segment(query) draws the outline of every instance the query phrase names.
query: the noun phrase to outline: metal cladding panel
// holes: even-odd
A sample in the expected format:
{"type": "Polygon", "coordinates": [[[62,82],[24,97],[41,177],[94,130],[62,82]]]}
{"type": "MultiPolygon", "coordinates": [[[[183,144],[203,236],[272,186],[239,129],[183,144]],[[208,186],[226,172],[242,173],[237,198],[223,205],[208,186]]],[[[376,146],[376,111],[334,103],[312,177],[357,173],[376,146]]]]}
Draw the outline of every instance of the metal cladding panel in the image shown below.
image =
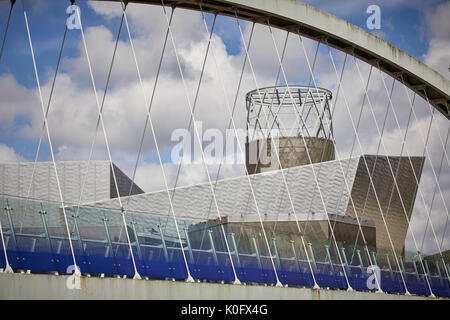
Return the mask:
{"type": "Polygon", "coordinates": [[[279,170],[279,161],[284,169],[299,166],[334,160],[335,156],[334,145],[332,141],[324,138],[308,137],[280,137],[275,140],[277,145],[277,153],[272,153],[273,144],[271,139],[257,140],[246,143],[246,161],[247,171],[251,174],[265,172],[275,170],[279,170]],[[305,149],[305,142],[307,147],[305,149]],[[261,159],[258,161],[255,159],[261,159]]]}
{"type": "MultiPolygon", "coordinates": [[[[33,199],[57,203],[61,203],[54,166],[52,162],[37,162],[35,167],[34,163],[18,163],[0,164],[1,181],[2,185],[1,188],[3,196],[8,196],[33,199]]],[[[62,196],[66,205],[78,204],[87,166],[87,161],[62,161],[56,163],[56,167],[60,184],[62,196]]],[[[89,172],[86,178],[86,183],[83,192],[83,197],[82,202],[103,199],[108,199],[110,196],[109,183],[110,175],[109,177],[110,167],[108,161],[91,161],[89,167],[89,172]]]]}
{"type": "MultiPolygon", "coordinates": [[[[338,160],[305,166],[294,167],[284,170],[290,194],[298,218],[305,220],[309,218],[311,212],[326,219],[324,206],[318,193],[312,169],[316,172],[327,213],[344,215],[349,197],[338,160]],[[336,190],[343,190],[342,193],[337,194],[336,190]]],[[[258,216],[247,176],[218,181],[215,191],[217,203],[221,217],[240,218],[244,221],[258,221],[258,216]]],[[[251,175],[250,178],[254,191],[259,211],[264,218],[272,220],[280,215],[285,215],[293,211],[285,189],[284,181],[280,170],[266,173],[251,175]]],[[[209,183],[197,185],[177,188],[173,200],[175,214],[177,218],[201,221],[219,218],[209,183]]],[[[125,197],[122,201],[128,212],[159,216],[168,216],[172,219],[167,192],[161,191],[125,197]]],[[[350,189],[357,168],[359,157],[340,161],[344,169],[348,167],[347,182],[350,189]]],[[[116,210],[120,207],[117,198],[88,204],[94,206],[116,210]]],[[[174,191],[170,190],[171,197],[174,191]]]]}
{"type": "Polygon", "coordinates": [[[390,252],[393,250],[389,239],[389,235],[398,254],[402,252],[407,231],[408,231],[408,220],[411,216],[416,196],[417,187],[416,178],[420,181],[424,159],[423,157],[410,157],[376,156],[366,155],[367,168],[362,156],[359,163],[352,192],[352,198],[355,204],[355,208],[350,204],[347,209],[347,215],[354,216],[356,211],[359,217],[374,220],[376,227],[376,233],[377,248],[383,248],[390,252]],[[400,197],[394,182],[392,171],[396,177],[398,189],[400,190],[400,197]],[[370,179],[371,175],[376,192],[371,188],[370,179]],[[382,212],[386,221],[387,229],[383,221],[382,212]]]}

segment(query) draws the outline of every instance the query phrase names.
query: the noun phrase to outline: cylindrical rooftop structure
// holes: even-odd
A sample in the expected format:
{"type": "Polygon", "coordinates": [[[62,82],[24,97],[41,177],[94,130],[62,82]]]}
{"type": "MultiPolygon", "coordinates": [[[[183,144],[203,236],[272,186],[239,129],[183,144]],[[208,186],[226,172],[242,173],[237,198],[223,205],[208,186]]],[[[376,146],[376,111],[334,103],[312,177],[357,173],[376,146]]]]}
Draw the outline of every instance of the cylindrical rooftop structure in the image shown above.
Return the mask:
{"type": "Polygon", "coordinates": [[[332,98],[332,93],[327,89],[305,86],[277,86],[258,89],[248,92],[246,96],[247,118],[246,164],[249,175],[266,171],[275,170],[325,161],[334,160],[333,129],[329,104],[332,98]],[[272,152],[275,146],[279,152],[272,152]]]}

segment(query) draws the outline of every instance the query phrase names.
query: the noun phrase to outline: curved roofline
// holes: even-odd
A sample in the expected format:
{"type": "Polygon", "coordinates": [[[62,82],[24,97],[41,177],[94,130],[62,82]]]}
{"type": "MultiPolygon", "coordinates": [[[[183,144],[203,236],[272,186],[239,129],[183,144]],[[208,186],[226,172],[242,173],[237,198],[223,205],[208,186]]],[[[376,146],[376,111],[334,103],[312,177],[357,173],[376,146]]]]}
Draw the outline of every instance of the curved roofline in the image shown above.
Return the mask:
{"type": "Polygon", "coordinates": [[[246,97],[250,94],[257,93],[258,91],[262,92],[271,89],[299,89],[297,88],[306,89],[312,89],[325,92],[330,96],[332,96],[332,92],[328,89],[322,87],[316,86],[318,87],[312,86],[295,84],[292,84],[288,85],[284,85],[268,86],[251,90],[252,91],[247,92],[246,97]]]}
{"type": "MultiPolygon", "coordinates": [[[[352,54],[356,57],[378,68],[397,79],[403,76],[404,84],[423,98],[427,97],[430,103],[449,119],[450,91],[450,81],[433,69],[400,49],[377,37],[365,30],[335,16],[296,0],[164,0],[165,5],[200,11],[200,3],[203,11],[228,16],[237,16],[242,19],[262,23],[270,22],[271,26],[302,35],[312,39],[326,43],[339,50],[352,54]]],[[[128,2],[161,5],[161,0],[124,0],[128,2]]]]}

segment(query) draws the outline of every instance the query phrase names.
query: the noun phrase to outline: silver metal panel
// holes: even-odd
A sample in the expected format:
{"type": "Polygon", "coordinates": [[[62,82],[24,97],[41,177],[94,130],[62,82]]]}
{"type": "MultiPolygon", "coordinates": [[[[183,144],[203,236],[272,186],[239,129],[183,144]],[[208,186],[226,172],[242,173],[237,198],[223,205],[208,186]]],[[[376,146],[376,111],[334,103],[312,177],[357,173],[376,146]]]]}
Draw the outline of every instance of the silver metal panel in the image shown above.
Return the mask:
{"type": "MultiPolygon", "coordinates": [[[[388,252],[392,252],[392,247],[389,241],[388,230],[393,242],[394,247],[398,254],[402,252],[407,231],[408,231],[408,222],[406,217],[410,219],[416,196],[417,184],[414,175],[420,180],[424,158],[422,157],[402,157],[365,155],[369,172],[362,158],[359,163],[355,180],[353,185],[352,196],[359,217],[374,220],[377,232],[377,249],[385,248],[388,252]],[[389,164],[389,162],[394,174],[398,171],[396,178],[401,197],[397,191],[389,164]],[[376,193],[370,187],[369,171],[371,174],[376,193]],[[381,213],[385,217],[387,228],[385,227],[381,213]],[[382,210],[381,212],[376,197],[377,196],[382,210]]],[[[355,211],[350,204],[347,210],[347,215],[355,216],[355,211]]]]}
{"type": "MultiPolygon", "coordinates": [[[[315,182],[312,169],[315,170],[326,207],[326,211],[330,214],[344,214],[346,209],[349,196],[345,186],[341,170],[338,161],[330,161],[311,165],[295,167],[284,170],[285,175],[297,217],[302,220],[312,219],[312,215],[317,219],[326,219],[324,207],[315,182]],[[337,193],[336,190],[343,190],[341,199],[341,193],[337,193]]],[[[260,212],[266,220],[272,220],[286,215],[295,222],[290,202],[287,197],[281,171],[268,172],[250,176],[260,212]]],[[[216,196],[220,214],[222,218],[228,217],[233,219],[238,218],[247,221],[257,221],[258,216],[247,178],[246,176],[236,178],[217,181],[216,196]]],[[[183,187],[176,190],[173,202],[176,217],[180,219],[189,219],[200,221],[219,218],[214,204],[209,183],[204,183],[198,185],[183,187]]],[[[158,216],[171,216],[170,208],[166,191],[160,191],[122,198],[124,204],[128,203],[127,212],[158,216]]],[[[353,158],[342,161],[343,168],[349,167],[347,182],[351,188],[358,164],[359,158],[353,158]]],[[[120,208],[117,198],[88,204],[90,206],[116,210],[120,208]]],[[[170,190],[171,196],[174,191],[170,190]]]]}
{"type": "MultiPolygon", "coordinates": [[[[51,202],[60,203],[60,197],[57,185],[56,176],[52,162],[37,162],[33,176],[34,163],[28,162],[0,164],[1,182],[2,184],[1,189],[4,196],[9,196],[39,200],[51,202]]],[[[68,205],[78,204],[87,165],[87,161],[63,161],[57,163],[57,170],[64,202],[68,205]]],[[[102,199],[108,199],[110,196],[110,166],[108,161],[90,161],[89,170],[86,180],[82,201],[87,202],[102,199]]]]}

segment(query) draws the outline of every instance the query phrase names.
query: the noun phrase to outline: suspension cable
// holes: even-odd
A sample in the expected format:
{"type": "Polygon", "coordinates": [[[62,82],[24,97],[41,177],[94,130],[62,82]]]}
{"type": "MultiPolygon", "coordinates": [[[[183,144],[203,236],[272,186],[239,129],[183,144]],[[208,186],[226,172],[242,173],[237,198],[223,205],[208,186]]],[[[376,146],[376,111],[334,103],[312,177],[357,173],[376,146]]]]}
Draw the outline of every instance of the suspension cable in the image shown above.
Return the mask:
{"type": "MultiPolygon", "coordinates": [[[[448,224],[449,218],[449,216],[447,216],[442,237],[440,245],[441,251],[442,249],[442,247],[444,239],[448,224]]],[[[445,143],[445,147],[446,147],[448,142],[450,130],[450,126],[447,132],[447,135],[445,143]]],[[[444,156],[444,152],[441,159],[441,163],[444,156]]]]}
{"type": "MultiPolygon", "coordinates": [[[[332,119],[334,118],[334,114],[336,107],[340,91],[340,82],[338,85],[336,96],[330,117],[331,121],[330,126],[329,132],[330,130],[330,140],[335,140],[332,128],[332,119]]],[[[344,58],[340,75],[340,80],[342,80],[346,64],[348,54],[346,52],[344,58]]],[[[336,207],[338,209],[340,205],[341,200],[342,200],[344,184],[342,186],[339,200],[336,207]]],[[[321,162],[324,156],[327,145],[324,144],[321,155],[321,162]]],[[[314,69],[316,61],[314,59],[312,67],[309,72],[314,75],[314,69]]],[[[310,214],[313,202],[314,193],[313,191],[313,196],[311,200],[308,212],[310,214]]],[[[344,178],[347,176],[350,164],[350,160],[347,165],[347,171],[344,178]]],[[[333,226],[332,229],[334,230],[337,222],[336,218],[333,222],[333,226]]],[[[320,173],[323,166],[319,165],[318,176],[320,176],[320,173]]],[[[306,57],[306,48],[302,45],[303,50],[306,57]]],[[[309,87],[312,80],[312,75],[310,75],[310,81],[308,85],[309,87]]],[[[309,219],[306,223],[306,227],[309,223],[309,219]]],[[[328,245],[331,246],[331,238],[328,245]]],[[[300,36],[301,43],[303,43],[302,39],[300,36]]],[[[319,39],[318,45],[321,43],[319,39]]],[[[328,202],[328,196],[327,198],[327,204],[328,202]]],[[[315,191],[316,186],[314,186],[315,191]]],[[[309,60],[306,61],[309,63],[309,60]]],[[[316,53],[317,56],[317,50],[316,53]]],[[[317,91],[317,85],[316,88],[317,91]]],[[[317,49],[318,51],[318,46],[317,49]]]]}
{"type": "MultiPolygon", "coordinates": [[[[150,112],[147,106],[151,106],[147,100],[138,63],[129,27],[126,12],[126,5],[121,1],[122,6],[123,14],[125,18],[125,23],[132,51],[137,73],[144,100],[144,106],[147,112],[146,121],[149,123],[158,157],[159,163],[161,168],[166,191],[169,201],[170,207],[173,217],[182,253],[188,277],[187,276],[186,282],[194,282],[189,269],[184,248],[175,214],[175,213],[168,186],[166,175],[164,170],[161,156],[152,119],[150,112]]],[[[173,14],[173,10],[171,16],[171,18],[173,14]]]]}
{"type": "MultiPolygon", "coordinates": [[[[430,156],[427,149],[427,144],[432,124],[434,117],[435,108],[433,108],[431,112],[431,118],[429,127],[427,133],[427,135],[424,146],[423,157],[427,152],[427,155],[430,160],[430,165],[433,172],[434,179],[436,183],[434,190],[431,204],[430,209],[430,214],[425,227],[424,236],[422,241],[421,250],[422,251],[426,234],[431,216],[432,209],[435,197],[436,192],[438,189],[442,200],[447,217],[445,227],[446,228],[449,217],[449,210],[446,205],[442,192],[439,182],[439,177],[441,172],[444,155],[447,157],[446,148],[450,131],[450,126],[448,130],[445,144],[443,144],[443,151],[437,176],[436,175],[430,156]]],[[[424,91],[426,100],[429,105],[429,100],[425,89],[424,91]]],[[[414,112],[414,114],[416,121],[418,120],[414,112]]],[[[441,245],[439,245],[439,250],[441,250],[441,245]]],[[[438,129],[439,137],[440,135],[440,131],[438,129]]],[[[440,136],[441,142],[442,142],[442,138],[440,136]]],[[[445,235],[445,228],[444,233],[445,235]]],[[[403,77],[402,80],[403,83],[403,77]]]]}
{"type": "MultiPolygon", "coordinates": [[[[75,205],[77,208],[75,216],[80,217],[80,207],[82,203],[82,200],[87,182],[88,174],[92,159],[96,142],[98,131],[100,124],[100,114],[97,118],[97,120],[94,135],[91,143],[88,160],[86,166],[86,171],[83,177],[79,199],[75,205]]],[[[123,24],[123,13],[121,19],[119,26],[117,34],[109,68],[106,82],[105,87],[103,91],[102,101],[100,110],[103,112],[106,96],[109,86],[112,70],[114,63],[119,41],[122,28],[123,24]]],[[[122,225],[119,234],[119,239],[121,239],[124,226],[122,225]]],[[[119,247],[117,245],[116,254],[119,247]]],[[[84,204],[83,207],[87,207],[84,204]]],[[[113,250],[112,246],[110,250],[113,250]]],[[[113,170],[113,168],[110,169],[113,170]]]]}
{"type": "MultiPolygon", "coordinates": [[[[202,67],[198,83],[196,89],[194,100],[192,107],[192,114],[195,114],[195,110],[196,110],[199,93],[202,80],[207,57],[210,47],[211,38],[209,38],[206,49],[205,56],[202,62],[202,67]]],[[[178,184],[182,166],[183,162],[182,159],[178,165],[177,172],[173,189],[171,201],[173,201],[176,194],[178,184]]],[[[193,116],[190,116],[188,125],[186,130],[190,131],[192,123],[194,119],[193,116]]],[[[169,20],[168,25],[168,31],[171,35],[171,26],[169,20]]],[[[215,27],[216,15],[213,22],[212,31],[215,27]]],[[[162,0],[162,6],[164,9],[164,15],[165,13],[164,3],[162,0]]],[[[170,207],[169,209],[168,216],[170,213],[170,207]]],[[[183,74],[182,76],[183,80],[184,78],[183,74]]],[[[212,201],[215,198],[213,197],[212,201]]],[[[172,41],[173,43],[173,36],[172,41]]],[[[183,156],[184,158],[184,153],[183,156]]],[[[209,218],[209,213],[208,216],[209,218]]]]}
{"type": "MultiPolygon", "coordinates": [[[[428,208],[424,197],[421,189],[419,185],[419,180],[415,171],[407,145],[405,143],[405,149],[412,170],[419,194],[422,200],[427,216],[427,222],[429,221],[441,258],[444,263],[444,268],[446,272],[448,278],[450,279],[448,271],[444,261],[440,247],[434,228],[433,224],[430,218],[431,213],[428,208]]],[[[424,142],[424,154],[427,153],[427,155],[430,159],[431,164],[431,159],[426,147],[427,145],[429,135],[433,118],[431,118],[426,140],[424,142]]],[[[425,270],[419,249],[416,243],[414,235],[412,229],[411,232],[416,248],[423,270],[425,270]]],[[[405,93],[407,96],[410,104],[410,108],[417,122],[417,118],[414,111],[413,105],[410,98],[405,86],[405,93]]],[[[401,130],[395,110],[393,106],[392,101],[390,101],[395,121],[399,130],[401,130]]],[[[408,222],[408,227],[410,223],[410,218],[407,217],[406,210],[404,207],[401,195],[396,183],[398,193],[408,222]]],[[[444,201],[445,210],[448,216],[448,211],[444,201]]],[[[427,274],[426,279],[430,287],[427,274]]],[[[438,181],[436,175],[435,176],[436,180],[438,184],[438,181]]],[[[433,295],[432,291],[430,286],[431,295],[433,295]]],[[[382,78],[384,85],[385,85],[384,79],[382,78]]]]}
{"type": "MultiPolygon", "coordinates": [[[[243,63],[238,83],[234,100],[233,107],[231,113],[231,117],[235,116],[234,115],[238,97],[241,85],[246,64],[247,58],[247,56],[244,56],[243,63]]],[[[252,27],[250,33],[248,44],[247,45],[247,51],[250,47],[251,42],[253,35],[255,23],[253,21],[252,27]]],[[[219,165],[215,183],[214,187],[216,190],[217,184],[217,182],[219,178],[221,169],[223,162],[222,160],[219,165]]],[[[202,248],[204,240],[204,238],[206,234],[206,225],[204,229],[204,230],[200,244],[200,248],[202,248]]],[[[213,203],[213,199],[211,199],[208,211],[208,214],[206,219],[208,219],[210,214],[213,203]]],[[[229,122],[227,128],[230,128],[231,124],[231,118],[229,122]]]]}
{"type": "MultiPolygon", "coordinates": [[[[444,145],[444,142],[442,138],[441,132],[438,130],[438,135],[446,160],[448,166],[450,169],[450,162],[446,149],[446,142],[444,145]]],[[[425,96],[425,99],[429,108],[430,113],[432,118],[434,117],[434,115],[436,108],[434,108],[431,104],[429,100],[428,95],[426,92],[426,90],[424,87],[423,91],[425,96]]],[[[402,76],[401,78],[403,85],[404,83],[403,77],[402,76]]],[[[447,102],[445,102],[448,111],[448,106],[447,102]]],[[[450,113],[450,111],[449,111],[448,112],[448,116],[450,113]]]]}
{"type": "MultiPolygon", "coordinates": [[[[427,221],[429,221],[441,258],[444,264],[444,269],[446,272],[448,280],[450,279],[448,271],[444,261],[443,257],[436,234],[434,228],[433,223],[430,218],[431,214],[426,204],[426,202],[421,189],[419,186],[419,180],[415,171],[413,165],[409,151],[407,146],[405,143],[405,148],[410,165],[412,170],[419,194],[422,200],[425,209],[427,214],[427,221]]],[[[433,118],[431,116],[430,124],[428,130],[426,139],[424,143],[424,147],[423,156],[427,153],[431,164],[431,159],[427,149],[428,140],[433,118]]],[[[414,111],[413,104],[410,99],[410,97],[405,86],[405,93],[407,96],[411,106],[410,110],[413,114],[417,122],[417,118],[414,111]]],[[[401,130],[395,110],[393,106],[392,101],[390,101],[395,121],[399,130],[401,130]]],[[[422,267],[425,273],[425,270],[421,256],[421,253],[418,248],[415,243],[422,267]]],[[[448,216],[448,211],[444,201],[445,210],[448,216]]],[[[411,220],[408,217],[408,226],[411,220]]],[[[437,178],[434,172],[435,178],[438,184],[437,178]]],[[[398,191],[400,199],[401,199],[400,191],[398,191]]],[[[430,286],[431,296],[433,293],[430,286]]],[[[384,78],[382,78],[384,85],[385,86],[384,78]]],[[[401,75],[402,83],[403,79],[401,75]]],[[[413,232],[411,229],[412,234],[413,236],[413,232]]],[[[438,186],[439,190],[441,188],[438,186]]],[[[428,274],[427,279],[428,281],[428,274]]],[[[381,75],[381,69],[380,72],[381,75]]],[[[405,213],[406,216],[406,210],[405,213]]]]}
{"type": "MultiPolygon", "coordinates": [[[[5,243],[1,221],[0,222],[0,227],[1,237],[5,259],[5,272],[9,273],[13,273],[13,269],[11,267],[9,263],[6,246],[5,243]]],[[[0,62],[2,57],[2,56],[9,26],[13,7],[15,2],[15,0],[11,0],[10,8],[9,12],[6,26],[4,34],[0,51],[0,62]]]]}
{"type": "MultiPolygon", "coordinates": [[[[190,101],[187,88],[178,54],[175,43],[171,27],[170,27],[164,3],[164,0],[161,0],[162,6],[164,13],[165,18],[168,26],[172,44],[177,62],[179,71],[181,76],[190,114],[193,121],[194,126],[194,130],[199,144],[203,162],[205,166],[205,169],[212,194],[217,212],[219,220],[221,221],[221,227],[228,253],[232,269],[235,279],[233,284],[241,284],[240,280],[238,279],[233,260],[231,254],[228,242],[225,231],[223,226],[222,219],[219,208],[211,178],[204,153],[201,139],[195,120],[193,106],[190,101]]],[[[203,68],[201,73],[199,84],[201,83],[202,73],[203,75],[203,68]]],[[[204,64],[207,57],[208,49],[205,56],[204,64]]],[[[208,45],[209,49],[210,40],[209,38],[208,45]]],[[[200,89],[198,87],[197,91],[200,89]]]]}
{"type": "MultiPolygon", "coordinates": [[[[389,99],[388,102],[386,106],[386,110],[384,116],[383,121],[380,138],[379,138],[377,147],[375,155],[375,158],[371,172],[367,174],[369,174],[373,177],[375,173],[376,168],[379,157],[379,153],[381,145],[381,141],[382,141],[385,130],[389,112],[389,99]]],[[[371,184],[368,184],[362,211],[361,217],[365,216],[371,188],[371,184]]],[[[389,95],[391,98],[394,91],[395,82],[395,79],[393,79],[392,84],[389,95]]],[[[355,242],[355,246],[352,255],[353,256],[356,249],[356,244],[358,240],[359,234],[359,229],[358,231],[355,242]]],[[[366,85],[365,91],[369,92],[368,91],[368,86],[366,85]]],[[[373,68],[371,65],[371,69],[373,68]]],[[[363,96],[366,97],[366,95],[363,96]]],[[[366,155],[361,155],[364,156],[366,155]]]]}
{"type": "MultiPolygon", "coordinates": [[[[374,190],[375,198],[380,211],[383,223],[387,231],[389,241],[391,245],[399,270],[401,270],[398,258],[395,251],[392,239],[388,230],[387,224],[383,214],[382,213],[382,208],[375,188],[373,180],[369,173],[369,180],[371,185],[374,190]]],[[[364,154],[360,139],[356,132],[355,123],[351,114],[348,102],[345,93],[344,88],[341,81],[342,94],[348,115],[353,129],[355,133],[356,141],[362,154],[364,154]]],[[[327,45],[328,50],[331,62],[332,62],[333,68],[335,72],[336,78],[339,79],[339,75],[336,67],[334,59],[331,53],[330,45],[327,45]]],[[[403,274],[400,272],[401,277],[405,287],[406,295],[410,295],[410,294],[406,285],[403,274]]],[[[363,155],[362,158],[365,166],[368,173],[370,172],[366,159],[363,155]]]]}
{"type": "MultiPolygon", "coordinates": [[[[52,99],[58,73],[64,46],[68,28],[65,24],[65,29],[59,53],[57,62],[50,92],[46,110],[45,114],[45,118],[47,119],[52,99]]],[[[31,197],[30,196],[31,190],[33,183],[38,160],[41,146],[44,135],[45,129],[45,122],[44,122],[41,129],[40,136],[36,152],[32,171],[27,193],[27,198],[31,197]]],[[[28,209],[25,205],[24,213],[22,214],[26,215],[28,209]]]]}
{"type": "MultiPolygon", "coordinates": [[[[346,174],[343,167],[341,158],[334,139],[332,139],[333,147],[334,145],[336,155],[336,159],[339,164],[342,173],[344,184],[349,195],[349,199],[355,215],[358,225],[358,233],[361,232],[362,238],[365,248],[367,256],[371,265],[374,264],[370,256],[370,255],[366,239],[364,235],[359,215],[358,215],[352,194],[351,189],[348,184],[346,177],[346,174]]],[[[381,279],[378,279],[377,273],[375,271],[374,274],[375,279],[378,288],[377,292],[382,293],[381,284],[381,279]]],[[[318,91],[317,83],[316,81],[309,62],[308,57],[307,59],[308,64],[313,80],[314,86],[317,93],[318,91]]],[[[306,50],[304,44],[300,35],[299,34],[299,38],[303,48],[306,54],[306,50]]],[[[336,240],[334,237],[337,252],[339,253],[339,249],[336,242],[336,240]]],[[[339,80],[340,84],[341,83],[343,72],[342,70],[339,80]]],[[[333,231],[335,225],[330,229],[333,231]]],[[[319,187],[318,182],[316,187],[320,188],[319,187]]],[[[330,242],[331,245],[331,239],[330,242]]]]}
{"type": "MultiPolygon", "coordinates": [[[[289,190],[287,186],[287,182],[281,164],[277,150],[274,147],[280,166],[280,170],[282,177],[284,183],[286,187],[286,192],[288,196],[291,206],[293,212],[295,217],[297,226],[299,230],[304,248],[309,264],[310,269],[314,284],[314,289],[319,289],[319,286],[317,284],[308,254],[306,248],[304,241],[303,233],[301,230],[300,226],[293,203],[289,190]]],[[[257,91],[261,101],[262,101],[260,92],[259,87],[257,83],[256,77],[251,60],[246,50],[246,54],[248,57],[249,63],[257,91]]],[[[244,41],[243,35],[237,15],[236,20],[238,24],[241,35],[242,41],[244,41]]],[[[267,123],[267,114],[263,108],[267,123]]]]}
{"type": "Polygon", "coordinates": [[[96,87],[89,55],[80,15],[78,13],[77,15],[80,27],[84,49],[86,55],[90,76],[90,78],[94,93],[98,110],[100,121],[103,131],[107,152],[110,164],[114,182],[115,187],[117,194],[118,200],[121,210],[123,223],[125,227],[125,231],[129,247],[130,254],[131,256],[135,274],[133,278],[136,279],[141,279],[141,278],[137,270],[136,264],[129,234],[128,229],[126,226],[126,220],[123,206],[119,190],[116,176],[112,159],[107,135],[106,130],[103,119],[103,114],[100,103],[98,97],[96,87]]]}
{"type": "MultiPolygon", "coordinates": [[[[311,169],[314,177],[315,182],[318,187],[318,189],[321,200],[329,226],[331,230],[331,235],[334,240],[336,247],[338,255],[340,261],[342,266],[344,265],[342,259],[341,255],[338,248],[334,232],[331,228],[331,223],[328,215],[321,188],[320,188],[318,180],[317,175],[312,165],[312,161],[304,135],[301,135],[303,142],[305,146],[305,150],[307,154],[308,160],[311,165],[311,169]]],[[[296,103],[292,96],[289,87],[285,71],[281,63],[280,57],[271,26],[268,20],[267,23],[272,39],[273,44],[277,55],[278,60],[280,64],[284,80],[287,85],[290,96],[294,106],[296,107],[296,103]]],[[[353,290],[348,279],[347,272],[343,267],[344,274],[347,284],[349,292],[353,290]]],[[[283,170],[279,157],[278,150],[274,148],[277,154],[281,169],[282,174],[283,170]]]]}
{"type": "MultiPolygon", "coordinates": [[[[364,104],[365,104],[366,97],[367,96],[363,95],[363,98],[359,112],[355,132],[355,134],[353,138],[352,145],[350,153],[349,158],[352,158],[354,149],[356,142],[356,136],[361,122],[364,104]]],[[[367,91],[370,83],[373,67],[371,64],[366,84],[365,87],[367,91]]],[[[354,262],[353,261],[354,255],[356,248],[354,248],[351,258],[350,263],[354,262]]],[[[348,163],[346,173],[346,177],[348,174],[349,169],[349,165],[348,163]]],[[[339,81],[342,82],[342,73],[339,81]]],[[[342,196],[341,197],[338,203],[339,205],[342,197],[342,196]]],[[[346,52],[346,56],[348,55],[346,52]]],[[[359,234],[359,229],[358,232],[359,234]]]]}
{"type": "MultiPolygon", "coordinates": [[[[205,56],[202,62],[202,67],[198,83],[196,89],[196,91],[192,108],[192,114],[195,114],[196,107],[202,81],[204,70],[206,66],[206,62],[208,53],[210,48],[211,39],[212,35],[208,39],[207,48],[206,46],[205,56]]],[[[183,158],[178,165],[177,172],[175,179],[171,200],[173,203],[175,197],[178,184],[183,163],[183,158]]],[[[192,123],[194,119],[193,116],[190,116],[188,125],[186,130],[190,131],[192,123]]],[[[171,25],[169,20],[167,32],[170,33],[171,31],[171,25]]],[[[215,28],[216,16],[215,16],[213,21],[212,30],[215,28]]],[[[209,217],[209,213],[208,211],[207,220],[209,217]]],[[[170,207],[169,210],[168,217],[170,213],[170,207]]],[[[211,203],[214,199],[213,197],[211,203]]],[[[201,243],[203,243],[203,238],[201,243]]],[[[184,158],[184,152],[183,155],[184,158]]],[[[164,9],[164,4],[163,7],[164,9]]],[[[165,15],[165,10],[164,13],[165,15]]]]}
{"type": "Polygon", "coordinates": [[[36,81],[38,88],[42,114],[44,119],[44,125],[46,128],[47,137],[49,144],[50,151],[54,169],[58,191],[62,208],[63,215],[67,234],[68,234],[70,250],[75,268],[75,276],[80,276],[80,271],[77,265],[73,247],[72,239],[70,234],[64,202],[56,164],[49,128],[46,116],[46,112],[43,99],[37,67],[33,48],[28,20],[25,7],[24,0],[22,0],[22,4],[27,33],[33,64],[36,81]]]}
{"type": "MultiPolygon", "coordinates": [[[[279,279],[278,273],[275,266],[274,260],[267,237],[266,233],[257,201],[256,197],[250,177],[247,169],[245,166],[245,171],[249,186],[251,191],[255,206],[256,211],[258,215],[260,224],[271,261],[272,266],[275,274],[276,280],[276,286],[278,287],[282,286],[282,285],[279,279]]],[[[230,121],[233,126],[234,131],[237,137],[238,137],[237,131],[235,123],[227,96],[227,95],[222,75],[219,69],[214,51],[213,45],[211,51],[216,69],[218,73],[219,78],[224,96],[226,106],[228,111],[230,115],[230,121]]],[[[210,33],[205,19],[205,15],[200,4],[200,7],[204,24],[206,30],[211,36],[212,32],[210,33]]],[[[240,142],[238,138],[237,141],[237,145],[241,154],[243,153],[243,149],[240,142]]],[[[217,178],[214,185],[217,186],[217,178]]]]}
{"type": "Polygon", "coordinates": [[[13,7],[16,0],[11,0],[10,8],[8,16],[6,25],[4,34],[0,51],[0,62],[3,54],[4,46],[6,41],[8,29],[9,28],[10,20],[12,13],[13,7]]]}
{"type": "Polygon", "coordinates": [[[2,243],[4,255],[5,257],[5,268],[4,272],[9,273],[13,273],[13,269],[11,267],[9,263],[7,251],[5,242],[4,237],[2,224],[0,218],[0,230],[2,243]]]}
{"type": "MultiPolygon", "coordinates": [[[[405,217],[408,223],[408,226],[410,226],[410,219],[408,216],[400,191],[399,187],[395,178],[395,175],[392,168],[389,158],[387,158],[387,161],[391,175],[392,175],[394,184],[399,195],[400,202],[403,210],[405,214],[405,217]]],[[[372,104],[368,95],[367,91],[365,91],[366,96],[367,94],[367,99],[375,125],[376,129],[377,129],[378,135],[381,135],[380,131],[374,112],[372,104]]],[[[426,278],[427,284],[430,291],[430,296],[434,297],[429,280],[427,274],[426,278]]],[[[355,66],[357,67],[358,73],[361,79],[362,79],[361,73],[355,57],[354,58],[355,66]]],[[[411,233],[417,252],[418,250],[417,243],[413,232],[411,229],[411,233]]],[[[385,146],[383,141],[381,139],[381,144],[386,154],[387,150],[385,146]]],[[[423,263],[420,254],[419,255],[420,261],[423,268],[423,263]]],[[[385,89],[387,90],[387,88],[383,78],[382,78],[385,89]]],[[[394,118],[396,118],[394,110],[394,118]]],[[[414,173],[414,168],[413,171],[414,173]]]]}
{"type": "MultiPolygon", "coordinates": [[[[96,126],[93,139],[90,148],[89,156],[86,168],[86,172],[83,179],[80,195],[77,208],[77,216],[79,213],[79,208],[82,202],[82,199],[87,181],[88,171],[89,171],[90,163],[92,159],[97,137],[98,130],[100,125],[100,114],[97,118],[96,126]]],[[[100,110],[103,112],[106,96],[109,86],[112,70],[115,59],[121,32],[123,24],[123,13],[121,19],[121,20],[117,34],[112,56],[111,61],[109,67],[107,78],[105,86],[103,93],[102,101],[100,110]]]]}

